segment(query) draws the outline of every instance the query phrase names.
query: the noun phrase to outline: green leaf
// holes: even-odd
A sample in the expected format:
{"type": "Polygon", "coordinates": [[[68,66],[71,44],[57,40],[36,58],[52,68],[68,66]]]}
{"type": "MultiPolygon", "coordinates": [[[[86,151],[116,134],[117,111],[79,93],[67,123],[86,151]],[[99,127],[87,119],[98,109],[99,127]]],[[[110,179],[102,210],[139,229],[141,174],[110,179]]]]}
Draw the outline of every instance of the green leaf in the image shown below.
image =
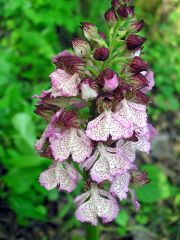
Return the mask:
{"type": "Polygon", "coordinates": [[[35,129],[31,116],[25,113],[19,113],[15,115],[12,121],[13,123],[14,128],[18,131],[22,138],[31,146],[33,146],[36,138],[35,131],[35,129]]]}
{"type": "Polygon", "coordinates": [[[171,195],[171,188],[169,183],[165,174],[161,168],[153,165],[144,165],[143,170],[146,170],[148,173],[149,178],[151,179],[151,182],[143,187],[144,188],[137,189],[137,195],[139,200],[144,203],[152,203],[157,202],[161,200],[169,198],[171,195]]]}
{"type": "Polygon", "coordinates": [[[115,218],[115,222],[119,225],[124,227],[127,226],[129,220],[129,216],[125,210],[121,210],[116,219],[115,218]]]}
{"type": "Polygon", "coordinates": [[[12,195],[9,200],[10,205],[13,210],[15,211],[18,216],[22,218],[26,217],[35,219],[44,220],[47,214],[47,209],[42,205],[37,205],[37,206],[33,204],[33,202],[29,199],[25,198],[24,196],[12,195]]]}
{"type": "Polygon", "coordinates": [[[3,178],[6,185],[13,190],[13,192],[18,193],[23,193],[29,190],[29,189],[34,183],[38,181],[38,177],[42,169],[38,167],[34,168],[17,168],[10,170],[3,178]]]}

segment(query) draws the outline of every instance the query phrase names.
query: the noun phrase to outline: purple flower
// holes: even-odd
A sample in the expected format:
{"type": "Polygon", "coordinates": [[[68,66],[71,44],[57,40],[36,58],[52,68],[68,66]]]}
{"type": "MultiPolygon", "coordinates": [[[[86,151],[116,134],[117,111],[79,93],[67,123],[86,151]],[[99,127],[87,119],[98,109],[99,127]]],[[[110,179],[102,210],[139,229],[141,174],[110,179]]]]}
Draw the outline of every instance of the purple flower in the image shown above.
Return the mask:
{"type": "Polygon", "coordinates": [[[112,7],[104,14],[105,19],[109,26],[108,38],[97,29],[96,25],[86,22],[80,24],[86,40],[76,38],[72,40],[73,54],[65,50],[51,59],[56,68],[50,75],[51,83],[50,89],[42,92],[39,96],[33,96],[39,99],[36,105],[35,112],[46,120],[48,124],[42,135],[35,144],[35,148],[40,155],[52,160],[52,164],[39,177],[39,183],[48,190],[56,188],[71,193],[77,186],[80,174],[82,175],[85,192],[74,199],[77,209],[75,213],[77,220],[97,225],[100,218],[104,224],[113,221],[119,212],[119,204],[117,200],[127,199],[129,194],[136,210],[140,207],[135,191],[136,187],[141,187],[149,182],[146,172],[140,172],[135,163],[136,152],[150,153],[152,141],[157,134],[153,126],[148,122],[147,109],[146,105],[150,103],[150,99],[146,94],[154,85],[154,76],[147,63],[140,57],[145,39],[135,34],[143,28],[145,22],[134,20],[134,9],[129,0],[111,0],[112,7]]]}
{"type": "Polygon", "coordinates": [[[114,113],[113,114],[111,110],[107,110],[104,112],[95,119],[89,122],[87,126],[86,135],[91,139],[95,141],[107,141],[110,136],[111,136],[112,140],[117,140],[121,138],[128,138],[132,136],[133,132],[133,127],[131,123],[122,115],[117,114],[119,113],[114,113]]]}

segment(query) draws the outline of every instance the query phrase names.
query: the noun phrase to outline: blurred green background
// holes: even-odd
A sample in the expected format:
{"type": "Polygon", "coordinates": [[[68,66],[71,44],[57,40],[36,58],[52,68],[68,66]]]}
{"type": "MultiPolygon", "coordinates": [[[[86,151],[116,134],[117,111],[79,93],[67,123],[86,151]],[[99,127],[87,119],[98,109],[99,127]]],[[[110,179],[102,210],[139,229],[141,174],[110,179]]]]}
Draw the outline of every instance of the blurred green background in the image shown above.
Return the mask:
{"type": "MultiPolygon", "coordinates": [[[[49,160],[38,157],[32,148],[36,138],[45,127],[45,122],[33,113],[35,101],[30,97],[35,94],[39,94],[41,90],[49,87],[49,75],[54,68],[51,62],[51,57],[65,48],[71,48],[70,38],[82,35],[79,26],[79,21],[89,21],[97,24],[101,31],[108,31],[103,23],[103,13],[110,5],[110,0],[0,0],[0,126],[0,164],[0,239],[43,240],[83,240],[83,229],[73,216],[74,206],[72,197],[81,192],[81,186],[72,194],[59,193],[55,190],[48,192],[41,187],[38,182],[39,173],[49,165],[49,160]]],[[[161,239],[162,240],[180,240],[180,192],[178,188],[180,184],[180,165],[178,159],[180,151],[180,117],[178,96],[180,92],[180,5],[179,0],[135,0],[137,16],[139,20],[145,19],[145,28],[143,34],[148,38],[144,50],[144,58],[149,61],[155,73],[156,85],[152,94],[152,102],[149,112],[152,121],[159,131],[159,135],[154,142],[151,156],[139,155],[137,161],[140,166],[148,171],[151,179],[151,183],[138,191],[138,196],[142,206],[137,215],[129,202],[123,202],[119,216],[114,223],[107,226],[101,226],[102,240],[130,239],[141,240],[161,239]]]]}

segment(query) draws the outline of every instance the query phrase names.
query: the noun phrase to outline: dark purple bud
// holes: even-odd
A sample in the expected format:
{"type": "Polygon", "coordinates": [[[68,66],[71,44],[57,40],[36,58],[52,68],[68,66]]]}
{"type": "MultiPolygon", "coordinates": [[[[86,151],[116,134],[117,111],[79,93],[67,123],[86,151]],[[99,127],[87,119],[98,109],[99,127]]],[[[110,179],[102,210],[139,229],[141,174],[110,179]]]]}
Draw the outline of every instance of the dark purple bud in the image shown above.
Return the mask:
{"type": "Polygon", "coordinates": [[[135,57],[130,61],[129,65],[130,71],[134,73],[138,73],[144,71],[146,71],[148,67],[148,63],[141,58],[137,56],[135,57]]]}
{"type": "Polygon", "coordinates": [[[137,32],[139,32],[144,26],[144,20],[140,20],[142,21],[132,23],[132,29],[137,32]]]}
{"type": "Polygon", "coordinates": [[[145,185],[149,183],[150,181],[150,179],[148,179],[148,173],[144,171],[142,172],[138,170],[132,170],[131,172],[131,176],[130,185],[135,188],[144,186],[145,185]]]}
{"type": "Polygon", "coordinates": [[[117,8],[119,5],[119,0],[112,0],[111,3],[112,7],[117,8]]]}
{"type": "Polygon", "coordinates": [[[94,59],[98,60],[99,61],[103,61],[107,60],[107,59],[109,56],[109,49],[104,47],[100,47],[102,48],[96,48],[94,52],[94,59]]]}
{"type": "Polygon", "coordinates": [[[99,35],[102,39],[106,40],[107,39],[106,35],[102,32],[98,32],[99,35]]]}
{"type": "Polygon", "coordinates": [[[110,9],[106,12],[104,16],[106,21],[109,23],[113,23],[117,21],[117,17],[115,12],[113,8],[110,9]]]}
{"type": "Polygon", "coordinates": [[[130,78],[130,83],[131,81],[130,85],[134,87],[135,89],[139,89],[144,87],[148,85],[148,83],[146,77],[140,73],[139,73],[132,75],[130,78]]]}
{"type": "Polygon", "coordinates": [[[118,15],[123,18],[132,17],[134,16],[134,7],[132,6],[127,6],[126,4],[121,6],[120,6],[117,11],[118,15]]]}
{"type": "Polygon", "coordinates": [[[146,38],[138,36],[139,35],[131,34],[133,35],[129,35],[126,39],[127,49],[131,51],[134,51],[140,49],[144,42],[145,42],[146,38]]]}

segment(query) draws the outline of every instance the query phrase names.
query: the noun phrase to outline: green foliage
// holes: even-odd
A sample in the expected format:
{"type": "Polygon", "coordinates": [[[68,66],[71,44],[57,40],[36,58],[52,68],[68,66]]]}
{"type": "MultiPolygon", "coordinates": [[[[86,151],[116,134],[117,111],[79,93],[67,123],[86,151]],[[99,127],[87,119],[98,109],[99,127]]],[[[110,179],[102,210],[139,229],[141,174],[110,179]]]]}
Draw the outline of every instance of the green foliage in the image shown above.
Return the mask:
{"type": "Polygon", "coordinates": [[[172,194],[170,185],[164,172],[159,167],[152,165],[145,165],[144,167],[143,165],[143,170],[146,170],[151,181],[150,183],[144,186],[144,187],[137,190],[138,199],[142,202],[145,203],[152,203],[157,202],[161,200],[166,199],[172,195],[170,194],[172,194]]]}

